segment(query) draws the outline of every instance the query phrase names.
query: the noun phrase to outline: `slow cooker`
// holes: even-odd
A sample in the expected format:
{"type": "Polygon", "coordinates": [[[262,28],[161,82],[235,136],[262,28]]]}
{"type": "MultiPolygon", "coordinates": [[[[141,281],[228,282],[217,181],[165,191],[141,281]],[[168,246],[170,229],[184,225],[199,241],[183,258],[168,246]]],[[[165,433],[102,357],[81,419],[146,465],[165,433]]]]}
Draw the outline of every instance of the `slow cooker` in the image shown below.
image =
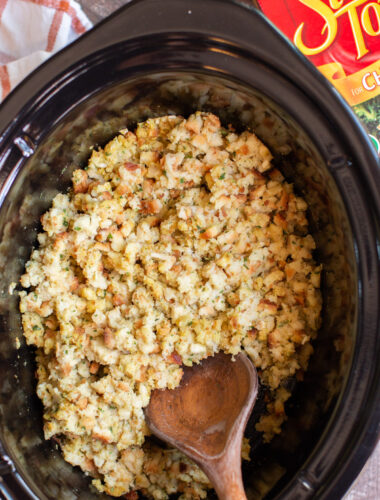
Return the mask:
{"type": "Polygon", "coordinates": [[[198,109],[215,112],[225,124],[252,129],[271,149],[275,162],[308,202],[311,228],[317,244],[316,258],[323,264],[323,322],[304,381],[289,381],[294,393],[287,406],[288,419],[281,434],[267,445],[251,424],[247,425],[252,445],[251,460],[242,466],[248,499],[339,499],[365,463],[379,436],[380,406],[379,265],[380,163],[366,135],[346,103],[330,85],[249,2],[225,0],[135,0],[37,69],[7,98],[0,109],[0,265],[1,269],[0,404],[0,490],[5,499],[98,499],[83,473],[64,462],[55,442],[42,439],[42,407],[35,393],[34,354],[23,342],[17,293],[9,289],[12,282],[17,282],[37,237],[40,217],[58,191],[68,188],[71,171],[84,163],[94,147],[105,144],[118,130],[150,117],[174,112],[186,116],[198,109]]]}

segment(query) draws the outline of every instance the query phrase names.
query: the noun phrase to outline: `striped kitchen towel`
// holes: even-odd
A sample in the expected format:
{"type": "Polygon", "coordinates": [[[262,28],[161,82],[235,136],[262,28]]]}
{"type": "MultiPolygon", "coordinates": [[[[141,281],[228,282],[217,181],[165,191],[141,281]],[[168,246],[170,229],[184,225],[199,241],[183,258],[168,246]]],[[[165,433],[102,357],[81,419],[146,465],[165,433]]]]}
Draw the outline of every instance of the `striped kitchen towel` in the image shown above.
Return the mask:
{"type": "Polygon", "coordinates": [[[51,55],[68,44],[92,26],[88,19],[77,2],[69,0],[0,0],[0,102],[23,78],[51,55]]]}

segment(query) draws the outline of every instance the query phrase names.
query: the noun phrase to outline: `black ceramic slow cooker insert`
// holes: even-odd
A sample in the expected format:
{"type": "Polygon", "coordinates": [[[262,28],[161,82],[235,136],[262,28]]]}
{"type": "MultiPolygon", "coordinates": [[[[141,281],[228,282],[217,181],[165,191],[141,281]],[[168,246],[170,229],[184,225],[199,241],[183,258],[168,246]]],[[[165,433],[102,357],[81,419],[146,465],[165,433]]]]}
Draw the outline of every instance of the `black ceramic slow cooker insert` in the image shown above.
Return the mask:
{"type": "Polygon", "coordinates": [[[274,160],[308,202],[312,233],[317,243],[316,259],[323,263],[323,323],[304,382],[289,381],[295,389],[287,407],[288,419],[281,435],[266,445],[254,430],[254,414],[248,428],[252,446],[251,461],[242,467],[248,499],[338,499],[343,495],[371,453],[378,436],[380,415],[379,352],[379,275],[380,163],[357,119],[335,90],[249,2],[214,0],[135,0],[37,69],[0,106],[0,255],[1,283],[0,388],[1,494],[8,499],[99,499],[89,487],[90,481],[81,471],[64,462],[55,443],[42,438],[42,407],[35,393],[34,354],[23,342],[17,294],[9,295],[10,282],[17,282],[37,237],[40,215],[48,208],[55,193],[68,187],[72,170],[85,164],[92,147],[105,144],[118,130],[152,116],[176,112],[185,116],[198,109],[215,112],[225,125],[231,123],[238,129],[249,127],[271,148],[274,160]],[[16,338],[20,339],[21,347],[16,349],[16,338]]]}

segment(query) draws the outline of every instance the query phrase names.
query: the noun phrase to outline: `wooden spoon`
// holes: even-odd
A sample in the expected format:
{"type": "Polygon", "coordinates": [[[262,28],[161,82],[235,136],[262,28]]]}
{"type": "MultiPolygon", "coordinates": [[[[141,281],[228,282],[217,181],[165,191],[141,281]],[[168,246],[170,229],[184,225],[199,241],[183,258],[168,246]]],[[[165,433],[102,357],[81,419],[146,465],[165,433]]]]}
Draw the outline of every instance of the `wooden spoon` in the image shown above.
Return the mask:
{"type": "Polygon", "coordinates": [[[149,404],[145,411],[146,420],[153,434],[182,451],[197,463],[210,479],[220,500],[246,500],[241,473],[241,449],[244,430],[257,396],[258,386],[258,377],[253,365],[245,354],[240,353],[233,362],[230,355],[220,353],[212,357],[208,357],[199,364],[192,367],[185,367],[180,386],[173,390],[154,390],[149,404]]]}

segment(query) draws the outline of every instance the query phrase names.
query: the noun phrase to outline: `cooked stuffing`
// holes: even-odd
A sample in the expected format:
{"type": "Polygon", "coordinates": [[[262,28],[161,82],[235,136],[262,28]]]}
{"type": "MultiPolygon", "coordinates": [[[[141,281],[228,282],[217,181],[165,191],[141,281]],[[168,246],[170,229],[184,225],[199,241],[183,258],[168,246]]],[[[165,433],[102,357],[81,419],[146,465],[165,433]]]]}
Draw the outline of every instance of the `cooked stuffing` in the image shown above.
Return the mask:
{"type": "MultiPolygon", "coordinates": [[[[252,132],[223,128],[215,114],[197,112],[187,119],[177,116],[166,116],[139,123],[135,132],[123,130],[103,148],[93,152],[86,168],[73,171],[73,189],[54,198],[51,209],[41,217],[43,229],[23,275],[20,307],[26,342],[37,347],[37,392],[44,405],[44,431],[46,439],[53,438],[60,444],[65,460],[91,475],[96,488],[111,495],[136,499],[139,490],[151,498],[163,499],[179,491],[181,500],[205,498],[210,485],[204,473],[178,450],[160,447],[152,440],[143,415],[153,389],[174,388],[180,383],[183,365],[191,365],[221,350],[235,355],[244,349],[258,370],[261,384],[270,390],[266,412],[256,426],[267,441],[280,431],[285,417],[284,404],[290,395],[286,383],[293,376],[301,378],[313,349],[309,341],[315,337],[320,323],[321,297],[319,292],[321,268],[313,261],[314,240],[308,232],[307,204],[271,163],[271,153],[252,132]]],[[[247,442],[243,454],[248,458],[247,442]]]]}

